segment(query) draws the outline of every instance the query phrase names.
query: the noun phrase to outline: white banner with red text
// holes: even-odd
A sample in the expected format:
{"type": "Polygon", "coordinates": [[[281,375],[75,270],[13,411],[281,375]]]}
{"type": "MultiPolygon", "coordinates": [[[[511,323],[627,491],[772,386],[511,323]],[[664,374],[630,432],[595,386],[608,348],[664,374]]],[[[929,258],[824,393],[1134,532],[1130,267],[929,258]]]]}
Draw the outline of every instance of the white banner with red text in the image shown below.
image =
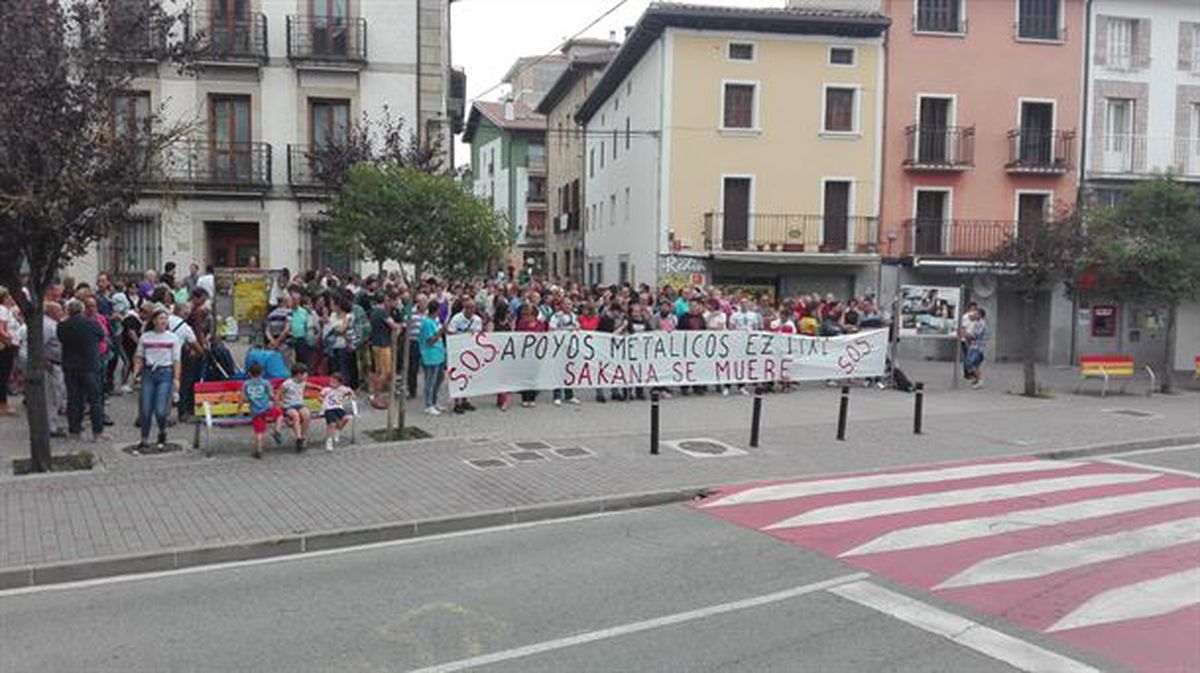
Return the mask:
{"type": "Polygon", "coordinates": [[[558,388],[608,388],[734,384],[875,377],[883,376],[886,368],[887,330],[872,330],[850,335],[831,337],[813,337],[762,332],[730,331],[680,331],[617,335],[584,331],[479,333],[448,335],[447,378],[451,396],[460,397],[526,390],[550,390],[558,388]]]}

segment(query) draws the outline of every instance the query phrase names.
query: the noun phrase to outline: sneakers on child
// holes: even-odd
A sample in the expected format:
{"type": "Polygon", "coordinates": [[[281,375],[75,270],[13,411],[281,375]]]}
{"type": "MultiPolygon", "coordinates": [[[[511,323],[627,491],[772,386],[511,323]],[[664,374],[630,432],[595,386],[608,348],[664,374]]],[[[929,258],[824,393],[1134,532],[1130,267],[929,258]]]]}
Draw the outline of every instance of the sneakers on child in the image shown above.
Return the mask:
{"type": "Polygon", "coordinates": [[[278,445],[282,444],[283,439],[281,433],[277,430],[271,430],[271,436],[274,442],[278,445]]]}
{"type": "Polygon", "coordinates": [[[433,416],[439,416],[442,412],[436,407],[427,407],[424,411],[425,414],[433,416]]]}
{"type": "Polygon", "coordinates": [[[325,450],[328,452],[333,452],[335,446],[333,437],[328,437],[325,442],[325,450]]]}

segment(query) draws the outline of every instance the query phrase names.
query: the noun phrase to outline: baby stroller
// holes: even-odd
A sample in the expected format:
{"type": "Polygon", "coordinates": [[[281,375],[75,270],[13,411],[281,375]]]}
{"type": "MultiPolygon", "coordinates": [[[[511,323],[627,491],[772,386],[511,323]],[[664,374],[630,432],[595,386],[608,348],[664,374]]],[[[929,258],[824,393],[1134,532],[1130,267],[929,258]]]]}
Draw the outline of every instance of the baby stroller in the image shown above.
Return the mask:
{"type": "Polygon", "coordinates": [[[244,373],[238,368],[232,355],[228,348],[222,342],[212,341],[210,349],[207,353],[201,366],[197,380],[201,382],[215,382],[233,380],[241,380],[245,378],[244,373]]]}

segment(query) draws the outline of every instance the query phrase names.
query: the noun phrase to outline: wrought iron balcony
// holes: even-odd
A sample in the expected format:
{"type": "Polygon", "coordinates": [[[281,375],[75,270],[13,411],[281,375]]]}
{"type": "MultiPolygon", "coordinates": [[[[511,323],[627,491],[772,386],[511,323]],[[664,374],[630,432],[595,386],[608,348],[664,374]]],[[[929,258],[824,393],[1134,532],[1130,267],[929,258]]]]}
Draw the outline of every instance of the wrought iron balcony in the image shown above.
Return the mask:
{"type": "Polygon", "coordinates": [[[1151,136],[1127,134],[1093,136],[1090,150],[1088,171],[1094,174],[1119,175],[1128,176],[1170,174],[1176,177],[1190,179],[1200,178],[1200,138],[1164,136],[1151,136]]]}
{"type": "Polygon", "coordinates": [[[906,157],[903,164],[907,169],[915,171],[955,171],[966,170],[974,166],[974,151],[975,127],[942,127],[911,125],[906,128],[906,157]]]}
{"type": "Polygon", "coordinates": [[[194,12],[187,21],[186,30],[188,37],[199,37],[198,44],[200,51],[200,60],[208,62],[264,62],[268,59],[267,36],[267,19],[263,13],[255,13],[240,17],[202,12],[194,12]]]}
{"type": "Polygon", "coordinates": [[[919,218],[904,221],[901,227],[900,249],[888,252],[902,256],[941,257],[971,260],[985,259],[1025,227],[1036,227],[1038,223],[1024,224],[1009,220],[969,220],[930,218],[919,218]]]}
{"type": "Polygon", "coordinates": [[[272,149],[268,142],[221,142],[200,140],[196,141],[182,141],[169,146],[164,152],[158,170],[161,181],[170,185],[199,190],[264,192],[271,187],[272,149]]]}
{"type": "Polygon", "coordinates": [[[363,65],[367,60],[367,24],[364,17],[330,17],[299,15],[287,16],[287,56],[294,61],[316,62],[326,64],[363,65]]]}
{"type": "Polygon", "coordinates": [[[704,214],[704,250],[712,252],[854,253],[873,254],[877,252],[878,218],[861,216],[829,216],[802,214],[764,214],[756,213],[731,216],[718,212],[704,214]]]}
{"type": "Polygon", "coordinates": [[[1010,159],[1006,167],[1010,173],[1033,173],[1060,174],[1068,172],[1072,167],[1075,131],[1049,130],[1013,129],[1008,134],[1010,145],[1010,159]]]}

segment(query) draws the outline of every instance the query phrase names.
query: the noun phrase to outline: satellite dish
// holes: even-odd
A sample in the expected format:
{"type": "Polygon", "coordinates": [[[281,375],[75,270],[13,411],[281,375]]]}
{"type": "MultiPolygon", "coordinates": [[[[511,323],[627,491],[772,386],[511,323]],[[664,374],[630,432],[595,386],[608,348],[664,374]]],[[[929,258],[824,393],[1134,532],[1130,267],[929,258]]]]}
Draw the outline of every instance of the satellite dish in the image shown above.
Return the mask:
{"type": "Polygon", "coordinates": [[[993,296],[997,289],[998,280],[996,276],[992,274],[982,274],[973,276],[972,292],[975,297],[982,299],[987,299],[993,296]]]}

